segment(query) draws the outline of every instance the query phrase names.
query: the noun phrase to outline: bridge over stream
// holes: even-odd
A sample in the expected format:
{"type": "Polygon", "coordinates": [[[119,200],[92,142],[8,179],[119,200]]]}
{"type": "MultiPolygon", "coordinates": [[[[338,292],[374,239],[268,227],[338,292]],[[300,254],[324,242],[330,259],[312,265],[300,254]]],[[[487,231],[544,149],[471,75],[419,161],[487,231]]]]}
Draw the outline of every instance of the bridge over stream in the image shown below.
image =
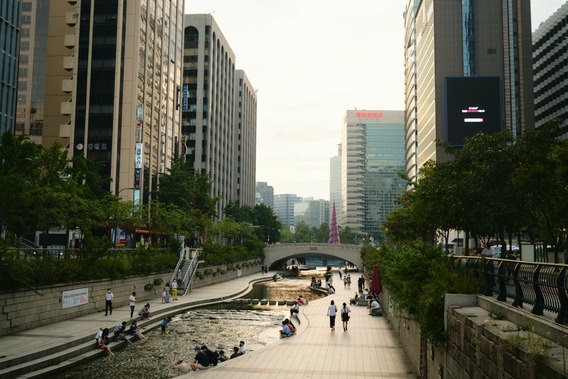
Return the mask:
{"type": "Polygon", "coordinates": [[[340,244],[314,243],[291,243],[289,244],[275,244],[267,245],[264,250],[265,258],[265,263],[269,269],[278,267],[285,261],[294,258],[316,257],[323,258],[338,258],[349,262],[362,271],[363,263],[360,252],[362,245],[340,244]]]}

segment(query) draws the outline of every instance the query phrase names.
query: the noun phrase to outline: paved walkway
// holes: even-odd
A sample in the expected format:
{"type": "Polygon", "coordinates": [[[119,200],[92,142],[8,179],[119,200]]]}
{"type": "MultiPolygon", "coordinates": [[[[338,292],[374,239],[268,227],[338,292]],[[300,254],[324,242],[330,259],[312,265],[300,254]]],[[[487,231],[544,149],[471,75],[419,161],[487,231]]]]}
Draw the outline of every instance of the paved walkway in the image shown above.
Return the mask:
{"type": "MultiPolygon", "coordinates": [[[[327,309],[331,299],[340,307],[356,290],[343,288],[342,284],[336,286],[337,294],[313,301],[301,308],[300,316],[301,322],[297,335],[283,339],[271,345],[203,371],[193,372],[188,375],[210,378],[252,379],[257,378],[346,378],[415,378],[404,353],[384,317],[369,317],[366,307],[350,306],[352,311],[348,331],[344,332],[338,316],[334,333],[330,331],[327,309]]],[[[113,314],[106,317],[100,312],[22,332],[15,335],[0,337],[3,359],[9,359],[13,357],[62,345],[70,338],[94,335],[100,327],[113,328],[120,321],[129,320],[130,310],[128,306],[113,309],[113,314]]],[[[195,289],[186,296],[180,296],[178,301],[162,305],[160,298],[150,301],[152,311],[178,307],[215,300],[238,297],[250,287],[253,282],[269,275],[256,274],[209,286],[195,289]]],[[[334,281],[339,282],[336,272],[334,281]]]]}
{"type": "MultiPolygon", "coordinates": [[[[301,308],[300,317],[301,323],[297,334],[289,338],[285,338],[273,344],[205,370],[192,372],[182,377],[247,379],[262,378],[278,379],[289,378],[293,379],[306,378],[337,379],[376,378],[415,378],[411,370],[411,366],[385,318],[369,316],[366,306],[349,306],[349,298],[355,294],[356,284],[352,285],[354,289],[344,289],[342,284],[337,283],[336,294],[310,302],[301,308]],[[347,303],[352,312],[347,331],[343,331],[341,319],[337,316],[335,332],[330,331],[327,309],[332,299],[340,309],[343,302],[347,303]]],[[[335,282],[339,282],[338,274],[334,273],[335,282]]]]}

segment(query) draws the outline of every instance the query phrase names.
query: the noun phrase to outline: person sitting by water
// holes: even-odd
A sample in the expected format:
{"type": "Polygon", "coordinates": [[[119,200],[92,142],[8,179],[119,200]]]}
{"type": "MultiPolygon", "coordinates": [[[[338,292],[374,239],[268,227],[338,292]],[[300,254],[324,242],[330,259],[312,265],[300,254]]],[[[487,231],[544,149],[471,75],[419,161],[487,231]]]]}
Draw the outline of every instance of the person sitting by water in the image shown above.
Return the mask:
{"type": "MultiPolygon", "coordinates": [[[[230,359],[230,356],[225,353],[224,350],[220,350],[219,353],[219,357],[218,359],[219,363],[226,361],[230,359]]],[[[238,347],[237,350],[238,352],[238,347]]]]}
{"type": "Polygon", "coordinates": [[[190,365],[191,370],[194,371],[205,369],[207,369],[210,365],[210,363],[206,354],[202,351],[201,352],[201,347],[202,346],[198,345],[193,349],[196,351],[196,355],[193,362],[190,365]]]}
{"type": "Polygon", "coordinates": [[[100,349],[104,351],[106,355],[110,357],[114,355],[111,350],[109,346],[110,342],[108,336],[109,332],[108,328],[105,328],[102,333],[97,342],[100,349]]]}
{"type": "Polygon", "coordinates": [[[171,368],[176,370],[176,372],[175,376],[182,375],[189,373],[190,368],[189,364],[182,359],[181,358],[177,358],[173,363],[171,368]]]}
{"type": "Polygon", "coordinates": [[[295,302],[293,306],[290,309],[290,317],[293,317],[295,313],[297,315],[299,313],[300,309],[299,303],[297,302],[295,302]]]}
{"type": "Polygon", "coordinates": [[[297,328],[289,319],[285,319],[285,321],[290,329],[292,335],[296,333],[297,329],[297,328]]]}
{"type": "Polygon", "coordinates": [[[241,354],[239,350],[239,349],[240,348],[235,346],[233,349],[233,353],[231,354],[230,359],[232,359],[240,356],[241,354]]]}
{"type": "Polygon", "coordinates": [[[317,282],[315,276],[312,276],[311,281],[310,287],[311,286],[313,288],[317,287],[317,282]]]}
{"type": "Polygon", "coordinates": [[[290,328],[286,322],[286,320],[282,321],[282,328],[280,331],[280,336],[281,338],[290,337],[292,333],[291,332],[290,328]]]}
{"type": "Polygon", "coordinates": [[[307,302],[305,298],[304,299],[303,295],[300,295],[297,300],[300,305],[304,305],[308,303],[307,302]]]}
{"type": "Polygon", "coordinates": [[[148,319],[151,317],[150,312],[150,304],[148,303],[140,310],[139,315],[142,319],[148,319]]]}
{"type": "Polygon", "coordinates": [[[321,279],[318,279],[317,282],[317,287],[320,288],[322,287],[322,283],[321,279]]]}
{"type": "Polygon", "coordinates": [[[218,364],[219,354],[215,352],[210,350],[206,345],[202,345],[200,350],[206,354],[210,364],[210,366],[215,366],[218,364]]]}
{"type": "Polygon", "coordinates": [[[335,292],[336,292],[334,287],[331,284],[328,288],[328,295],[335,294],[335,292]]]}
{"type": "Polygon", "coordinates": [[[355,293],[355,294],[354,298],[350,299],[350,304],[355,305],[358,303],[359,298],[358,293],[355,293]]]}
{"type": "Polygon", "coordinates": [[[376,299],[373,299],[370,304],[370,310],[369,314],[373,316],[382,316],[382,311],[381,307],[379,303],[376,299]]]}
{"type": "Polygon", "coordinates": [[[131,325],[130,328],[130,332],[135,340],[145,340],[148,338],[142,334],[141,329],[137,324],[136,320],[133,320],[131,325]]]}

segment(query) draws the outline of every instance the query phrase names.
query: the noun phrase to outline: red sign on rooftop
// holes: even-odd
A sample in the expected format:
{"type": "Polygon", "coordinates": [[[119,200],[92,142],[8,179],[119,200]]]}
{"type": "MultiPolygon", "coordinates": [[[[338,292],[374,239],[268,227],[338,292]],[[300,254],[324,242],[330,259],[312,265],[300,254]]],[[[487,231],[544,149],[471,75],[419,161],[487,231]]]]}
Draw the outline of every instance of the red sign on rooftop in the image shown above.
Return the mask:
{"type": "Polygon", "coordinates": [[[356,117],[359,118],[383,118],[383,113],[381,112],[358,112],[360,111],[356,112],[356,117]]]}

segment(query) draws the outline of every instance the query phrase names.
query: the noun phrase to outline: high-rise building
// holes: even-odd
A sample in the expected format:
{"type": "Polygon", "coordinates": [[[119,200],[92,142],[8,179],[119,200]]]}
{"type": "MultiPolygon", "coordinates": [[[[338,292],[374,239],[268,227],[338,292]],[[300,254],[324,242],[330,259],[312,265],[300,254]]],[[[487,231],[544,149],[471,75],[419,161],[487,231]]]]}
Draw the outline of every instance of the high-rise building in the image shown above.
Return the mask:
{"type": "Polygon", "coordinates": [[[219,27],[210,14],[192,14],[185,16],[185,28],[182,100],[183,119],[182,124],[182,139],[185,158],[189,165],[197,172],[207,174],[212,184],[211,195],[220,197],[217,212],[220,217],[229,201],[238,201],[243,205],[254,206],[256,138],[256,94],[244,73],[235,69],[235,55],[219,27]]]}
{"type": "Polygon", "coordinates": [[[104,174],[112,179],[111,191],[138,204],[149,202],[150,192],[158,188],[160,175],[166,172],[175,153],[179,153],[180,141],[180,104],[184,0],[102,0],[50,1],[49,6],[48,44],[45,67],[45,91],[43,111],[43,144],[49,146],[57,140],[68,149],[70,157],[80,154],[104,163],[104,174]]]}
{"type": "Polygon", "coordinates": [[[20,61],[18,73],[18,96],[15,129],[17,134],[26,133],[35,142],[41,144],[41,139],[43,127],[46,63],[48,40],[48,32],[50,0],[44,0],[40,2],[22,1],[21,24],[22,32],[20,38],[20,61]]]}
{"type": "Polygon", "coordinates": [[[532,76],[530,0],[512,0],[505,2],[489,0],[472,1],[408,0],[404,15],[405,27],[405,100],[406,122],[406,171],[410,179],[417,179],[419,170],[428,160],[441,161],[449,159],[443,147],[437,145],[436,140],[447,141],[457,146],[463,144],[463,139],[478,132],[488,133],[507,128],[516,138],[525,130],[534,127],[534,110],[532,86],[532,76]]]}
{"type": "Polygon", "coordinates": [[[235,145],[234,149],[236,156],[234,160],[235,165],[232,170],[236,175],[236,184],[234,190],[233,198],[237,199],[241,204],[252,207],[255,205],[256,185],[256,124],[257,108],[256,91],[252,86],[244,71],[237,69],[235,73],[236,103],[236,126],[237,133],[235,137],[235,145]]]}
{"type": "Polygon", "coordinates": [[[256,182],[256,199],[255,204],[264,204],[269,207],[273,208],[274,204],[274,186],[269,186],[267,182],[256,182]]]}
{"type": "MultiPolygon", "coordinates": [[[[312,197],[307,199],[304,199],[294,204],[294,225],[296,225],[300,222],[304,222],[311,228],[313,227],[318,228],[323,224],[327,224],[329,227],[330,213],[330,205],[329,201],[321,199],[315,200],[312,197]]],[[[319,242],[327,242],[325,241],[316,241],[319,242]]]]}
{"type": "Polygon", "coordinates": [[[14,132],[18,77],[18,59],[19,47],[20,25],[20,8],[21,4],[20,0],[2,0],[0,3],[0,135],[8,131],[14,132]]]}
{"type": "Polygon", "coordinates": [[[275,194],[274,197],[274,205],[273,207],[274,213],[278,218],[280,222],[283,226],[289,227],[295,225],[294,218],[294,205],[303,199],[295,194],[275,194]]]}
{"type": "Polygon", "coordinates": [[[568,91],[568,75],[566,71],[566,62],[568,58],[568,3],[564,3],[557,11],[538,27],[532,37],[533,47],[534,87],[535,107],[535,127],[541,127],[555,119],[561,119],[563,132],[562,138],[568,138],[568,99],[565,95],[568,91]]]}
{"type": "Polygon", "coordinates": [[[390,212],[399,206],[396,200],[405,192],[406,182],[399,175],[405,172],[405,132],[404,111],[348,110],[345,114],[342,131],[342,188],[343,228],[348,227],[353,231],[378,240],[383,237],[382,227],[390,212]]]}
{"type": "MultiPolygon", "coordinates": [[[[330,205],[332,208],[335,203],[336,211],[336,219],[337,225],[342,226],[343,223],[342,218],[342,184],[341,180],[342,174],[342,169],[341,162],[342,156],[341,149],[341,144],[338,144],[338,152],[337,156],[330,158],[330,205]]],[[[331,224],[331,219],[327,221],[330,226],[331,224]]]]}

